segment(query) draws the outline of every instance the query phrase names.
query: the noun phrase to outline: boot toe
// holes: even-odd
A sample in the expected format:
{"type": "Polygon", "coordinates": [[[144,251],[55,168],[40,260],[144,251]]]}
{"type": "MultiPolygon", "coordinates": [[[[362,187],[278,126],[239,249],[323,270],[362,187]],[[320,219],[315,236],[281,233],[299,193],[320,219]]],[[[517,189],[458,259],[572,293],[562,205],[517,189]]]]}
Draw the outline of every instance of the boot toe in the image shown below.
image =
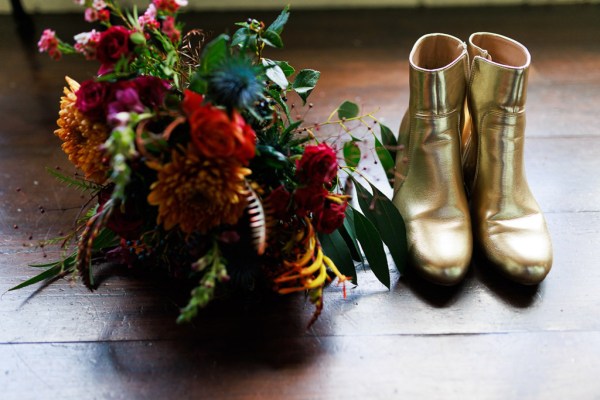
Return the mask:
{"type": "Polygon", "coordinates": [[[426,220],[411,224],[411,236],[412,240],[409,246],[409,250],[414,268],[426,279],[434,283],[447,286],[459,283],[467,272],[470,263],[472,252],[472,238],[468,219],[448,220],[426,220]]]}
{"type": "Polygon", "coordinates": [[[516,282],[526,285],[533,285],[541,283],[550,271],[552,264],[552,250],[551,241],[542,214],[538,214],[508,221],[494,221],[488,224],[488,232],[487,239],[482,243],[485,254],[489,261],[493,264],[505,275],[516,282]]]}

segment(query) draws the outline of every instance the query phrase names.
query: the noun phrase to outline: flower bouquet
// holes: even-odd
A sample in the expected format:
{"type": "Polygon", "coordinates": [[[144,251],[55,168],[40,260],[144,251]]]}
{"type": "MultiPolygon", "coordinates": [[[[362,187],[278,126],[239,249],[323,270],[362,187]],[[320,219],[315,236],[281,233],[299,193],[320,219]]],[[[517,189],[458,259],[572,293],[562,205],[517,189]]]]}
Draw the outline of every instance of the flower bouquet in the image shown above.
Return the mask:
{"type": "Polygon", "coordinates": [[[98,259],[144,268],[157,266],[196,283],[187,305],[182,308],[178,321],[190,321],[221,289],[246,290],[265,288],[283,294],[305,291],[316,308],[313,320],[322,312],[324,286],[333,279],[356,282],[356,266],[367,261],[377,278],[389,288],[390,280],[384,242],[398,267],[403,265],[405,246],[402,219],[391,203],[376,187],[357,178],[363,140],[353,130],[361,126],[372,135],[377,156],[391,180],[397,141],[389,129],[380,124],[380,138],[372,132],[377,122],[371,114],[359,115],[358,105],[345,101],[324,124],[307,126],[291,115],[286,96],[294,91],[305,105],[321,73],[307,68],[297,72],[289,63],[264,57],[265,49],[283,47],[281,35],[290,13],[287,8],[269,25],[253,19],[238,23],[234,35],[220,34],[208,42],[201,30],[192,30],[183,37],[177,17],[184,0],[153,0],[143,14],[123,11],[115,1],[84,1],[86,21],[99,23],[103,29],[77,34],[73,46],[58,39],[53,31],[45,29],[38,47],[57,60],[64,54],[80,54],[101,64],[96,77],[79,83],[67,77],[55,133],[70,161],[83,173],[70,176],[56,170],[49,170],[58,180],[91,193],[87,211],[70,233],[50,241],[64,248],[64,258],[44,265],[45,271],[13,289],[65,275],[80,275],[87,288],[94,289],[94,265],[98,259]],[[323,125],[337,126],[350,138],[339,147],[345,165],[340,167],[334,147],[314,134],[323,125]],[[349,205],[351,188],[356,188],[356,208],[349,205]]]}

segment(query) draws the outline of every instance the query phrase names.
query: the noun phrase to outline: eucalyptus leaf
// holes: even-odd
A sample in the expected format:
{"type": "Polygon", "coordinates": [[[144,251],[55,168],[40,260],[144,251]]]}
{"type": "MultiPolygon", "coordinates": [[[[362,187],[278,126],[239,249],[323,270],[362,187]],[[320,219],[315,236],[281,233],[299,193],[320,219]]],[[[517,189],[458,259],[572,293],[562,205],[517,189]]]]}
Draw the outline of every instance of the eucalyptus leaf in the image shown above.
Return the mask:
{"type": "Polygon", "coordinates": [[[206,44],[202,54],[202,61],[200,67],[200,72],[207,73],[211,71],[220,65],[223,60],[228,56],[228,48],[227,44],[229,40],[229,36],[225,34],[221,34],[216,38],[207,44],[206,44]]]}
{"type": "Polygon", "coordinates": [[[359,246],[356,234],[355,226],[354,221],[354,211],[352,207],[347,207],[345,212],[345,216],[342,227],[339,230],[348,245],[351,253],[354,260],[364,263],[364,259],[359,246]]]}
{"type": "Polygon", "coordinates": [[[404,274],[408,251],[407,246],[405,224],[399,212],[393,204],[390,199],[369,182],[372,192],[371,193],[355,179],[351,178],[354,182],[357,192],[357,199],[361,209],[366,217],[371,221],[378,231],[381,238],[388,248],[398,270],[404,274]]]}
{"type": "Polygon", "coordinates": [[[390,153],[393,160],[396,156],[396,149],[398,145],[397,139],[393,132],[385,124],[380,124],[380,129],[381,141],[384,146],[390,153]]]}
{"type": "Polygon", "coordinates": [[[353,141],[348,141],[344,143],[343,150],[344,161],[345,161],[347,166],[355,168],[357,167],[360,161],[361,157],[361,151],[358,146],[356,141],[352,140],[353,141]]]}
{"type": "Polygon", "coordinates": [[[282,70],[284,73],[287,78],[295,73],[295,70],[288,62],[284,61],[274,61],[282,70]]]}
{"type": "Polygon", "coordinates": [[[281,34],[287,21],[288,21],[290,12],[289,11],[289,5],[282,10],[282,11],[275,20],[267,29],[267,31],[271,31],[277,33],[278,35],[282,35],[281,34]]]}
{"type": "Polygon", "coordinates": [[[250,32],[248,28],[246,27],[242,27],[237,30],[232,37],[231,46],[232,47],[243,45],[249,40],[250,32]]]}
{"type": "Polygon", "coordinates": [[[381,283],[385,285],[389,290],[390,286],[390,277],[388,264],[381,238],[378,231],[369,219],[359,212],[355,210],[354,219],[357,237],[361,245],[370,268],[381,283]]]}
{"type": "Polygon", "coordinates": [[[315,87],[318,81],[320,76],[320,72],[315,70],[309,69],[302,69],[297,75],[292,87],[296,93],[300,96],[303,101],[303,104],[305,104],[308,97],[312,91],[315,87]]]}
{"type": "Polygon", "coordinates": [[[351,253],[344,239],[338,230],[337,230],[330,234],[322,234],[318,236],[324,252],[334,263],[343,275],[352,277],[352,282],[357,285],[357,275],[356,270],[351,253]]]}
{"type": "Polygon", "coordinates": [[[283,46],[283,42],[279,34],[274,31],[268,30],[266,30],[261,37],[263,42],[269,46],[276,48],[282,48],[283,46]]]}
{"type": "Polygon", "coordinates": [[[376,153],[381,163],[381,165],[385,173],[387,178],[391,185],[393,184],[395,165],[394,159],[392,157],[388,149],[380,142],[378,138],[375,137],[375,147],[376,153]]]}
{"type": "Polygon", "coordinates": [[[289,84],[289,83],[285,74],[281,67],[273,61],[268,59],[263,59],[262,62],[264,69],[265,67],[265,72],[267,76],[271,81],[279,86],[282,90],[286,90],[289,84]]]}
{"type": "Polygon", "coordinates": [[[355,103],[348,101],[343,102],[338,108],[337,112],[339,119],[344,119],[355,118],[359,113],[359,106],[355,103]]]}

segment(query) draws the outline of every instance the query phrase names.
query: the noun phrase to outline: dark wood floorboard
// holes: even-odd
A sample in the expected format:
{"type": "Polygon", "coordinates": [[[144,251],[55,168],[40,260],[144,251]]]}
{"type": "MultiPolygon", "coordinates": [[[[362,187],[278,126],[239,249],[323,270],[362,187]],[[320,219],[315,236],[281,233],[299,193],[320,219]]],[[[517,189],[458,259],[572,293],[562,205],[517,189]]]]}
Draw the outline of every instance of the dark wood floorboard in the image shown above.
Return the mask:
{"type": "MultiPolygon", "coordinates": [[[[271,55],[301,68],[310,67],[322,71],[322,80],[312,99],[316,106],[305,118],[310,122],[323,121],[332,109],[348,98],[361,104],[366,111],[378,109],[377,117],[396,130],[408,101],[407,56],[414,41],[425,32],[447,32],[465,39],[475,30],[503,33],[525,43],[534,58],[529,85],[526,160],[529,183],[546,215],[553,238],[555,258],[553,271],[539,288],[519,287],[494,274],[476,255],[465,282],[454,288],[440,288],[392,271],[392,288],[388,291],[368,273],[359,273],[359,284],[344,301],[338,288],[328,287],[324,314],[310,330],[305,329],[313,308],[300,296],[235,299],[209,307],[192,325],[179,326],[174,323],[182,296],[179,285],[124,269],[105,271],[105,279],[96,293],[62,280],[38,293],[34,287],[15,292],[5,291],[35,273],[26,265],[57,256],[51,249],[45,254],[33,244],[69,228],[83,200],[80,195],[55,183],[44,167],[70,168],[53,133],[64,74],[86,80],[96,66],[72,58],[56,64],[18,41],[13,21],[8,16],[0,17],[0,317],[0,399],[170,399],[203,398],[226,399],[403,399],[407,398],[490,399],[600,399],[600,269],[598,264],[600,231],[600,6],[584,6],[294,12],[284,35],[288,49],[271,55]]],[[[207,13],[187,15],[188,26],[202,26],[217,33],[250,15],[271,20],[273,13],[207,13]]],[[[34,16],[37,30],[53,26],[64,39],[89,28],[76,16],[34,16]]]]}

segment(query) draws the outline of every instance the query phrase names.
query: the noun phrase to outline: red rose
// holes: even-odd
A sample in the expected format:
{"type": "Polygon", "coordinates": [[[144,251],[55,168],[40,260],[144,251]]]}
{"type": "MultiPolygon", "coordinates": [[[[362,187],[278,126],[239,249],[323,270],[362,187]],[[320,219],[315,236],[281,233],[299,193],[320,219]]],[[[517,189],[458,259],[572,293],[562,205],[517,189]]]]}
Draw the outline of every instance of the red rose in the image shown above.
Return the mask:
{"type": "Polygon", "coordinates": [[[329,234],[333,232],[342,225],[345,217],[345,212],[348,203],[345,201],[341,204],[333,201],[327,200],[323,208],[319,210],[320,211],[314,214],[315,228],[318,232],[329,234]]]}
{"type": "Polygon", "coordinates": [[[102,120],[105,116],[105,109],[104,109],[108,95],[108,84],[103,82],[97,82],[93,80],[88,80],[81,83],[80,87],[75,94],[77,98],[76,103],[76,108],[89,118],[93,120],[102,120]]]}
{"type": "Polygon", "coordinates": [[[331,184],[337,173],[338,166],[336,154],[332,148],[324,144],[306,146],[302,158],[298,161],[296,174],[301,183],[311,185],[331,184]]]}
{"type": "Polygon", "coordinates": [[[113,69],[114,64],[122,57],[126,56],[131,52],[130,31],[121,26],[112,26],[101,34],[97,48],[96,58],[103,64],[100,69],[100,73],[108,72],[113,69]]]}
{"type": "Polygon", "coordinates": [[[291,194],[282,185],[272,191],[266,199],[265,202],[268,206],[273,216],[279,219],[284,219],[287,215],[290,202],[291,198],[291,194]]]}
{"type": "Polygon", "coordinates": [[[316,186],[307,186],[295,190],[294,195],[294,199],[297,209],[297,213],[301,218],[311,212],[316,213],[324,206],[325,197],[328,193],[328,191],[322,187],[316,186]]]}
{"type": "Polygon", "coordinates": [[[206,157],[212,158],[221,157],[234,157],[242,164],[246,164],[255,156],[256,135],[252,128],[246,124],[241,115],[235,111],[230,116],[222,110],[209,104],[202,105],[203,96],[186,90],[183,102],[183,108],[187,115],[190,128],[190,133],[192,141],[198,150],[206,157]]]}

